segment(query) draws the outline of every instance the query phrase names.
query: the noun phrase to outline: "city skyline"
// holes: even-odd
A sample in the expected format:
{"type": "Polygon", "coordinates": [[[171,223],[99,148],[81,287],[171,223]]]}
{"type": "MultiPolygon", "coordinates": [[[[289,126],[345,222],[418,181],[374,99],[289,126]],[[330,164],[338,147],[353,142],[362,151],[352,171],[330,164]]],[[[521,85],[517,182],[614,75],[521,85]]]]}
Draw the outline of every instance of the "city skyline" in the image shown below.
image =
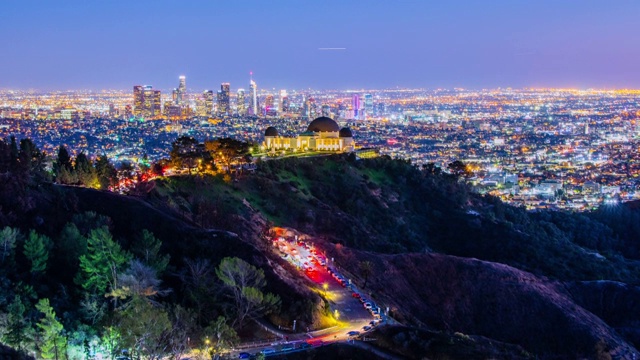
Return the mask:
{"type": "Polygon", "coordinates": [[[31,3],[7,3],[0,15],[0,29],[11,42],[11,55],[0,58],[0,89],[76,90],[126,89],[135,84],[150,84],[161,90],[174,88],[176,76],[185,75],[190,79],[190,89],[209,89],[223,82],[238,84],[238,88],[247,88],[248,73],[253,70],[261,87],[278,89],[445,88],[459,87],[473,89],[505,87],[622,88],[636,88],[640,78],[633,60],[640,56],[640,39],[634,34],[635,20],[640,4],[629,1],[610,3],[587,1],[579,3],[559,2],[514,3],[505,1],[477,4],[461,1],[438,3],[343,3],[301,4],[285,1],[269,4],[252,1],[230,4],[195,1],[173,6],[168,2],[149,3],[142,1],[131,4],[122,2],[90,3],[67,1],[54,6],[31,3]],[[340,51],[321,51],[325,48],[345,48],[340,51]],[[133,34],[146,37],[140,43],[133,34]],[[203,48],[203,43],[216,44],[203,48]]]}

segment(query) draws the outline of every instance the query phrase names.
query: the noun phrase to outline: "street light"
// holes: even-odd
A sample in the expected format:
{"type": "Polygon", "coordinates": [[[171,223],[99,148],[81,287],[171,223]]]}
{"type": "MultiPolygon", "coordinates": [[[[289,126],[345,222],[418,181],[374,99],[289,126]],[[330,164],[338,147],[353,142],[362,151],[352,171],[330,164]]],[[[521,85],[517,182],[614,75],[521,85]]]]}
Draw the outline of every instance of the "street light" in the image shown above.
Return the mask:
{"type": "Polygon", "coordinates": [[[328,287],[328,282],[327,284],[326,282],[322,284],[322,287],[324,291],[324,295],[326,298],[328,287]]]}

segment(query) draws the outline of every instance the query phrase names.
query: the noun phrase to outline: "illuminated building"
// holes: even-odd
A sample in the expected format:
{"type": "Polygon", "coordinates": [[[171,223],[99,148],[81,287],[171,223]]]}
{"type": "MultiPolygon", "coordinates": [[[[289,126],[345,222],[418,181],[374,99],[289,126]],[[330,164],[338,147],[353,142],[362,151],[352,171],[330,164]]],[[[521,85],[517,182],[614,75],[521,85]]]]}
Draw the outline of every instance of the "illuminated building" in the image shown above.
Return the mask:
{"type": "Polygon", "coordinates": [[[310,117],[310,102],[308,97],[307,96],[303,96],[303,102],[302,113],[301,115],[303,119],[309,119],[310,117]]]}
{"type": "Polygon", "coordinates": [[[360,113],[360,99],[358,94],[354,94],[352,98],[352,108],[354,113],[354,117],[355,119],[359,119],[360,113]]]}
{"type": "Polygon", "coordinates": [[[186,77],[184,76],[180,76],[179,79],[179,85],[177,91],[177,96],[175,100],[176,104],[178,105],[182,105],[186,99],[186,77]]]}
{"type": "Polygon", "coordinates": [[[152,86],[147,85],[145,86],[134,86],[133,90],[134,94],[134,116],[150,119],[158,118],[162,115],[161,96],[160,90],[153,90],[152,86]]]}
{"type": "Polygon", "coordinates": [[[258,115],[258,110],[257,91],[257,85],[255,81],[253,81],[252,77],[252,73],[251,71],[250,88],[251,95],[250,112],[249,110],[250,115],[258,115]]]}
{"type": "Polygon", "coordinates": [[[364,106],[363,119],[367,119],[373,116],[373,98],[372,94],[364,94],[364,106]]]}
{"type": "Polygon", "coordinates": [[[143,86],[137,85],[133,87],[133,103],[134,101],[133,114],[134,116],[139,117],[142,115],[142,111],[144,102],[144,97],[143,86]]]}
{"type": "Polygon", "coordinates": [[[219,115],[228,115],[230,108],[230,83],[221,83],[221,89],[217,95],[217,111],[219,115]]]}
{"type": "Polygon", "coordinates": [[[274,99],[273,95],[268,95],[265,99],[265,104],[264,113],[265,115],[269,115],[271,116],[276,115],[276,110],[274,107],[274,99]]]}
{"type": "Polygon", "coordinates": [[[285,90],[280,90],[279,108],[280,112],[284,112],[288,111],[288,106],[289,106],[288,102],[287,91],[285,90]],[[285,110],[285,100],[287,104],[286,105],[287,110],[285,110]]]}
{"type": "Polygon", "coordinates": [[[280,150],[296,150],[327,151],[340,152],[353,151],[355,147],[355,142],[351,130],[347,127],[340,129],[339,125],[333,120],[327,117],[319,117],[311,122],[308,126],[307,130],[296,137],[281,137],[275,127],[270,127],[265,130],[264,143],[265,148],[273,151],[280,150]]]}
{"type": "Polygon", "coordinates": [[[240,115],[245,115],[246,111],[245,94],[245,90],[243,89],[238,89],[237,92],[236,102],[236,106],[237,114],[240,115]]]}
{"type": "Polygon", "coordinates": [[[211,117],[213,114],[213,108],[214,94],[212,90],[206,90],[203,92],[204,104],[204,110],[202,115],[200,116],[207,116],[211,117]]]}
{"type": "Polygon", "coordinates": [[[174,88],[172,92],[172,100],[174,104],[178,104],[179,103],[178,98],[179,98],[178,93],[178,89],[176,89],[174,88]]]}
{"type": "Polygon", "coordinates": [[[327,117],[331,115],[331,109],[330,105],[326,104],[323,104],[321,108],[322,117],[323,116],[327,116],[327,117]]]}

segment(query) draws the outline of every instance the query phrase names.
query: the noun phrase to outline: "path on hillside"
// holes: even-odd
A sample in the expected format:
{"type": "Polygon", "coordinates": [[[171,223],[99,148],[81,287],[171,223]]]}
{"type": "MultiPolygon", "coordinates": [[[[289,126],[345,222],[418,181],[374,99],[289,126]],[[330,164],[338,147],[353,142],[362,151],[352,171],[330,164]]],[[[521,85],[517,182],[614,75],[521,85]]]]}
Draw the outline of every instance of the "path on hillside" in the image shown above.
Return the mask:
{"type": "MultiPolygon", "coordinates": [[[[254,342],[240,344],[229,354],[232,359],[241,352],[255,354],[266,349],[273,349],[278,355],[300,349],[302,343],[312,344],[316,346],[325,345],[338,342],[350,342],[356,337],[346,334],[353,331],[364,333],[363,327],[369,326],[371,321],[375,319],[371,312],[367,310],[359,299],[353,296],[353,292],[360,293],[348,278],[341,284],[328,270],[337,271],[326,263],[331,261],[325,258],[308,243],[299,242],[294,239],[287,240],[276,236],[272,243],[274,251],[298,268],[301,276],[305,276],[315,283],[329,302],[331,310],[338,320],[338,325],[325,329],[308,332],[300,332],[288,333],[262,320],[257,321],[265,330],[279,337],[279,341],[254,342]]],[[[367,350],[375,349],[371,344],[356,345],[367,350]]],[[[380,352],[385,359],[396,359],[385,353],[380,352]]],[[[297,331],[304,330],[298,328],[297,331]]]]}

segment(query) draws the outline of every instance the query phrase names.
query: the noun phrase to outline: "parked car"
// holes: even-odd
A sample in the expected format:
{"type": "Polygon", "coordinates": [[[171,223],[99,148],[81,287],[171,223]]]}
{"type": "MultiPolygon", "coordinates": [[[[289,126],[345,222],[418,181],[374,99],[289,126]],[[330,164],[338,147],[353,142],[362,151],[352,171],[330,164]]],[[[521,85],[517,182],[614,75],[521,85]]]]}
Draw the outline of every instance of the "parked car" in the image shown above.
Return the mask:
{"type": "Polygon", "coordinates": [[[346,334],[349,336],[356,336],[360,335],[360,332],[358,331],[350,331],[346,334]]]}
{"type": "Polygon", "coordinates": [[[284,345],[281,350],[284,352],[290,351],[294,350],[294,345],[292,344],[286,344],[288,345],[284,345]]]}
{"type": "Polygon", "coordinates": [[[251,358],[251,354],[246,352],[240,352],[238,358],[241,359],[249,359],[251,358]]]}
{"type": "Polygon", "coordinates": [[[352,295],[352,297],[357,298],[361,298],[361,295],[359,293],[353,292],[352,295]]]}
{"type": "Polygon", "coordinates": [[[312,345],[310,343],[304,342],[300,344],[300,349],[306,349],[312,347],[312,345]]]}
{"type": "Polygon", "coordinates": [[[372,327],[367,325],[363,327],[363,331],[369,331],[373,328],[372,327]]]}
{"type": "Polygon", "coordinates": [[[366,302],[362,305],[367,309],[371,309],[373,305],[371,304],[373,303],[367,302],[366,302]]]}
{"type": "Polygon", "coordinates": [[[261,351],[261,353],[265,355],[274,354],[276,353],[276,350],[272,348],[266,348],[261,351]]]}

